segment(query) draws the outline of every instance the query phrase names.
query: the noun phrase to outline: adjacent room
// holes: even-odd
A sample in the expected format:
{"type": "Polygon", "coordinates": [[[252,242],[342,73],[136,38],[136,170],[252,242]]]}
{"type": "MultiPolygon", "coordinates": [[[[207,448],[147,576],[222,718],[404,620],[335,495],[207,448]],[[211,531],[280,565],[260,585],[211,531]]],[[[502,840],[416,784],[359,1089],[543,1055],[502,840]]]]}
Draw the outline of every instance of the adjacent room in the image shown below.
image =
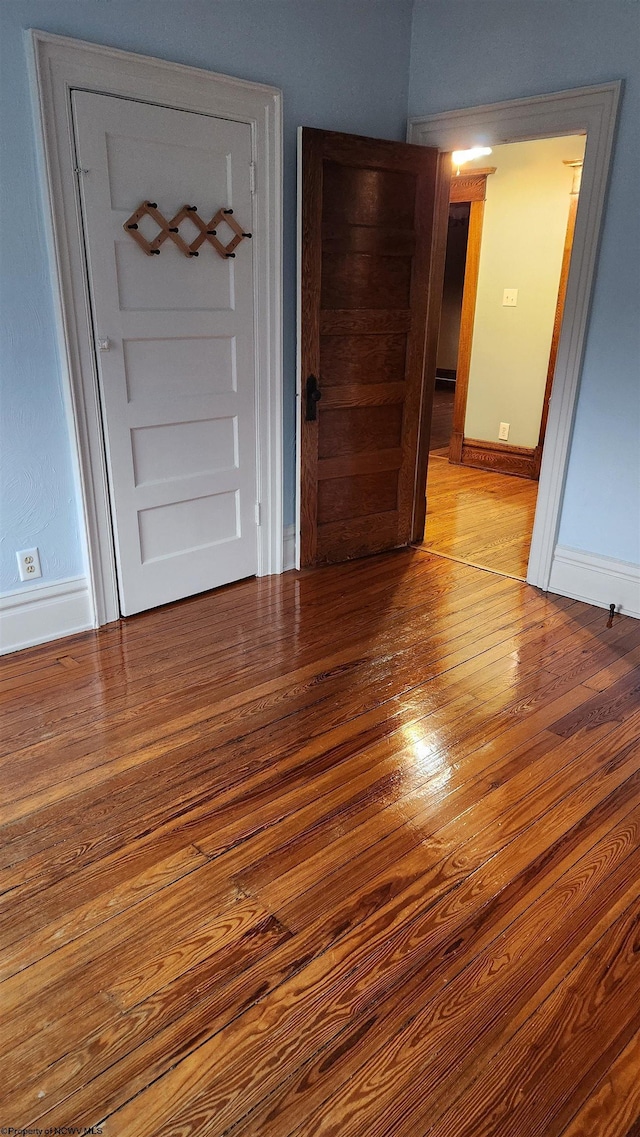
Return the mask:
{"type": "Polygon", "coordinates": [[[453,156],[443,292],[430,437],[425,547],[439,555],[456,557],[467,563],[526,579],[542,457],[569,272],[586,138],[580,135],[503,144],[475,157],[473,152],[453,156]]]}
{"type": "Polygon", "coordinates": [[[640,1137],[640,406],[638,152],[640,8],[631,0],[27,0],[1,4],[0,641],[0,1130],[5,1133],[93,1133],[125,1137],[640,1137]]]}

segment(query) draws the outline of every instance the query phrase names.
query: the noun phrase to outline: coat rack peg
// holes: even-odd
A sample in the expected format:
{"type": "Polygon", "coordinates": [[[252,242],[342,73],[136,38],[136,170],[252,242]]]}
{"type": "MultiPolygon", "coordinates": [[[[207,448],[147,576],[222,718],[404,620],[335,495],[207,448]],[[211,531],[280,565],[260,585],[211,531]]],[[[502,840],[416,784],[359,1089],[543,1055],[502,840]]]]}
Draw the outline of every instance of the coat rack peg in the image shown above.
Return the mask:
{"type": "Polygon", "coordinates": [[[222,259],[236,258],[235,250],[244,238],[252,238],[252,233],[243,230],[233,216],[234,208],[220,208],[207,223],[201,218],[195,205],[184,204],[174,216],[168,219],[158,210],[157,203],[144,200],[122,226],[147,255],[159,255],[162,246],[167,239],[171,240],[186,257],[197,257],[201,246],[208,242],[222,259]],[[150,242],[139,229],[139,223],[146,215],[159,227],[156,235],[150,242]],[[180,235],[180,223],[188,217],[199,231],[195,238],[189,243],[180,235]],[[217,226],[224,220],[233,233],[225,245],[218,236],[217,226]]]}

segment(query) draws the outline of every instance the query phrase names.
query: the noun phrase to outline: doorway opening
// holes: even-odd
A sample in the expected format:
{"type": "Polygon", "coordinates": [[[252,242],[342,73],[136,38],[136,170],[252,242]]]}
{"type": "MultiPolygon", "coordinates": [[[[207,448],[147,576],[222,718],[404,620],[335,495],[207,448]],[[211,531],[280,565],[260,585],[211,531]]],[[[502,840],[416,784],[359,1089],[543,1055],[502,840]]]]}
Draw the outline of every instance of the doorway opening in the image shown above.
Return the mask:
{"type": "Polygon", "coordinates": [[[495,145],[488,166],[486,157],[473,159],[452,176],[443,292],[428,462],[426,523],[422,547],[431,552],[521,579],[526,579],[537,497],[538,482],[566,292],[586,138],[584,133],[495,145]]]}

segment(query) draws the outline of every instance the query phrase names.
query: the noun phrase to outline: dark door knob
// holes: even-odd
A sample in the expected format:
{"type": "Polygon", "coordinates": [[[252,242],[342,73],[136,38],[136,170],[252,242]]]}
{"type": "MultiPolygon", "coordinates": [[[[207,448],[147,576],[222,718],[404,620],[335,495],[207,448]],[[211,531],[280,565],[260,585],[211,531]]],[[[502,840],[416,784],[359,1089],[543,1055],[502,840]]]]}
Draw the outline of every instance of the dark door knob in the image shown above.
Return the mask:
{"type": "Polygon", "coordinates": [[[314,375],[310,375],[307,379],[306,384],[306,411],[305,415],[306,421],[315,421],[317,418],[317,402],[321,399],[322,394],[318,386],[318,380],[314,375]]]}

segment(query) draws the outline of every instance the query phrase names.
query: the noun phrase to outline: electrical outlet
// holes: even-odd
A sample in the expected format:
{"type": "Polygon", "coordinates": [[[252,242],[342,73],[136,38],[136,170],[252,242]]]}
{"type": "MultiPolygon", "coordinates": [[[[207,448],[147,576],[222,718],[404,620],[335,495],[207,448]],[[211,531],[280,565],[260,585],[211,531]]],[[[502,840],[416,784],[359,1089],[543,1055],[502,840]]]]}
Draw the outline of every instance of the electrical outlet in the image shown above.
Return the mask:
{"type": "Polygon", "coordinates": [[[21,551],[16,553],[18,563],[20,580],[25,581],[41,577],[42,573],[38,547],[21,551]]]}
{"type": "Polygon", "coordinates": [[[508,441],[510,425],[511,424],[502,422],[499,425],[499,440],[504,441],[508,441]]]}
{"type": "Polygon", "coordinates": [[[505,289],[504,288],[502,306],[517,306],[518,292],[518,288],[509,288],[505,289]]]}

